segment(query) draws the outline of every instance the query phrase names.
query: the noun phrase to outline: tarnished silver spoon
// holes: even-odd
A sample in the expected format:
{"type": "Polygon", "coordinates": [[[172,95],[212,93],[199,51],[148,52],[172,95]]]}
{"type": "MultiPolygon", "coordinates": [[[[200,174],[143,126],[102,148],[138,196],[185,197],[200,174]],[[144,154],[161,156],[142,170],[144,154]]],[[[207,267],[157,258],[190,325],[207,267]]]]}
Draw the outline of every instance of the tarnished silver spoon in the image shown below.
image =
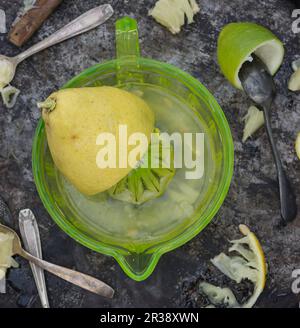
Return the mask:
{"type": "Polygon", "coordinates": [[[6,71],[7,77],[6,84],[10,83],[14,77],[17,65],[30,56],[47,48],[61,42],[78,35],[86,32],[102,24],[113,15],[113,8],[108,4],[104,4],[88,11],[71,22],[50,36],[18,55],[14,57],[8,57],[0,54],[0,62],[1,66],[6,66],[6,71]]]}
{"type": "Polygon", "coordinates": [[[272,131],[270,115],[271,105],[274,99],[276,93],[275,89],[275,85],[272,77],[264,63],[256,56],[252,55],[253,60],[244,63],[239,73],[239,77],[241,81],[244,90],[251,100],[253,101],[263,109],[266,128],[276,166],[279,186],[279,191],[281,210],[281,216],[284,222],[286,223],[293,220],[297,214],[297,209],[295,195],[281,162],[280,156],[276,146],[272,131]]]}
{"type": "Polygon", "coordinates": [[[109,286],[103,282],[97,279],[85,274],[56,265],[45,261],[40,259],[33,256],[27,252],[22,248],[20,239],[16,232],[9,228],[5,226],[0,224],[0,232],[5,233],[10,233],[14,235],[13,244],[13,255],[19,255],[29,261],[59,277],[78,286],[94,293],[108,298],[112,298],[114,294],[114,290],[109,286]]]}

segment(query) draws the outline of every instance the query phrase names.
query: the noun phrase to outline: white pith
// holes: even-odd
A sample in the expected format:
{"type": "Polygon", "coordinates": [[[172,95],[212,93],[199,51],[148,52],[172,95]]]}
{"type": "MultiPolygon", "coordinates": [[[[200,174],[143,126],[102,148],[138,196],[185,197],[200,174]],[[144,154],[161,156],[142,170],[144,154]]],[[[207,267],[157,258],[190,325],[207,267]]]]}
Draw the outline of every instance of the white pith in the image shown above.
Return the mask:
{"type": "Polygon", "coordinates": [[[283,61],[284,54],[284,50],[282,45],[279,41],[275,40],[268,40],[250,51],[244,58],[238,68],[235,75],[235,84],[239,89],[243,89],[241,82],[238,75],[240,70],[242,66],[251,56],[253,54],[257,55],[264,63],[267,67],[270,73],[274,75],[283,61]]]}

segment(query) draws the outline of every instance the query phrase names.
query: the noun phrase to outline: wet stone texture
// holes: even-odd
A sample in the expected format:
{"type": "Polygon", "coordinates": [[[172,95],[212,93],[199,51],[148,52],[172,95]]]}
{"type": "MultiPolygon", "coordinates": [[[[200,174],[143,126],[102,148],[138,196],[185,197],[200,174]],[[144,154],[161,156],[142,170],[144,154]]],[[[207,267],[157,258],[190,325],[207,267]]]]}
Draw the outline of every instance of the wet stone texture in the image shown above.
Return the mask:
{"type": "MultiPolygon", "coordinates": [[[[274,132],[283,161],[298,195],[300,194],[300,162],[294,153],[294,141],[300,128],[300,95],[287,90],[287,81],[292,72],[290,62],[300,55],[299,37],[291,32],[293,4],[285,0],[246,1],[234,0],[198,0],[202,9],[195,19],[195,23],[184,28],[179,35],[174,36],[147,16],[148,9],[152,7],[155,1],[110,1],[115,10],[115,15],[108,23],[88,33],[40,53],[22,63],[19,67],[13,84],[21,90],[16,106],[9,110],[0,103],[0,194],[7,202],[12,212],[15,226],[19,209],[30,207],[37,216],[42,239],[44,256],[49,261],[82,271],[104,280],[116,289],[116,296],[112,301],[95,296],[46,273],[50,302],[52,307],[197,307],[205,305],[205,301],[198,291],[198,285],[201,280],[223,284],[229,283],[212,265],[208,260],[228,247],[228,240],[239,236],[238,223],[245,223],[251,227],[260,239],[268,261],[269,271],[266,289],[255,306],[260,307],[298,307],[300,297],[291,292],[292,270],[300,267],[300,213],[294,222],[283,228],[279,226],[280,219],[275,170],[265,130],[261,129],[250,141],[242,143],[242,118],[251,103],[242,93],[229,85],[220,72],[216,58],[216,41],[218,33],[224,24],[235,21],[251,21],[263,24],[276,32],[286,46],[286,55],[283,64],[275,79],[278,91],[272,114],[274,132]],[[182,247],[162,257],[151,277],[139,284],[126,277],[114,259],[91,251],[75,242],[57,227],[46,212],[37,194],[31,170],[31,153],[32,139],[40,114],[35,103],[60,87],[73,76],[94,64],[114,57],[114,21],[124,15],[129,15],[138,19],[142,54],[175,65],[196,77],[214,94],[222,107],[230,124],[235,146],[235,164],[234,175],[229,193],[223,205],[213,221],[202,233],[182,247]]],[[[41,307],[28,263],[18,258],[21,268],[9,271],[7,294],[0,296],[0,307],[41,307]]],[[[76,1],[66,0],[22,50],[51,34],[57,29],[87,10],[105,2],[96,0],[76,1]]],[[[11,25],[21,4],[21,0],[0,0],[0,7],[7,13],[7,25],[11,25]]],[[[1,54],[14,55],[20,51],[7,41],[6,35],[0,35],[1,54]]],[[[247,297],[250,290],[245,286],[238,291],[240,298],[247,297]]]]}

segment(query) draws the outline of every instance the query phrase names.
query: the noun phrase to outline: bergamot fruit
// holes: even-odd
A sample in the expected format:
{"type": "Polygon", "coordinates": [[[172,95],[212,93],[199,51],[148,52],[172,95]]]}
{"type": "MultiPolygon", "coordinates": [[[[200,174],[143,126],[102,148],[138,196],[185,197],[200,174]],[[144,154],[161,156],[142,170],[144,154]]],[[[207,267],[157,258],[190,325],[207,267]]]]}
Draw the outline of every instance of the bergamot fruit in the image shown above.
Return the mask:
{"type": "MultiPolygon", "coordinates": [[[[149,143],[154,126],[154,114],[148,105],[139,97],[126,91],[112,87],[104,86],[102,87],[92,87],[73,89],[64,89],[50,95],[46,101],[39,104],[45,124],[49,148],[54,162],[59,171],[82,193],[88,195],[93,195],[108,189],[124,178],[133,169],[133,165],[125,165],[124,169],[115,157],[116,167],[100,168],[96,159],[101,147],[96,142],[101,133],[109,133],[115,137],[116,143],[114,147],[116,156],[118,157],[121,141],[119,137],[119,125],[126,125],[128,138],[135,133],[146,135],[149,143]]],[[[148,142],[141,151],[142,156],[147,152],[148,142]]],[[[128,155],[135,146],[128,145],[127,150],[128,155]]],[[[141,159],[136,158],[136,163],[141,159]]]]}

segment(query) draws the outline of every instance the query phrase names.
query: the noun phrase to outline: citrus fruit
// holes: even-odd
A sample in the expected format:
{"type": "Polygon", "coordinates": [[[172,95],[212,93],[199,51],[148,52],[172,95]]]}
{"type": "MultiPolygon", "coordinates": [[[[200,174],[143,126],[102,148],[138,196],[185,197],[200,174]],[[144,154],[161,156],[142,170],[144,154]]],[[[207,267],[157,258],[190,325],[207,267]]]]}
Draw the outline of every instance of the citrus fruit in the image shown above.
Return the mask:
{"type": "Polygon", "coordinates": [[[229,249],[229,253],[233,252],[239,255],[229,256],[222,252],[211,260],[214,265],[224,274],[231,279],[238,283],[245,279],[250,280],[254,285],[254,291],[252,295],[245,303],[240,305],[237,301],[233,293],[227,288],[222,288],[203,282],[199,285],[200,289],[208,298],[213,305],[218,305],[222,304],[228,307],[236,307],[249,308],[253,306],[264,288],[266,279],[267,269],[265,258],[262,248],[257,238],[254,233],[250,231],[248,227],[244,225],[240,225],[239,228],[244,237],[240,239],[231,241],[233,245],[229,249]]]}
{"type": "Polygon", "coordinates": [[[242,86],[238,74],[244,62],[251,59],[251,53],[257,55],[265,64],[268,68],[269,71],[273,76],[279,68],[283,60],[284,54],[284,48],[282,42],[268,29],[258,24],[245,22],[240,22],[236,23],[231,23],[225,26],[219,34],[217,51],[218,61],[221,69],[226,78],[237,88],[242,89],[242,86]]]}
{"type": "MultiPolygon", "coordinates": [[[[125,165],[119,165],[119,156],[121,148],[124,142],[128,143],[129,137],[136,133],[147,137],[149,143],[154,126],[154,114],[148,105],[139,97],[126,91],[112,87],[104,86],[100,87],[73,88],[60,90],[50,95],[45,102],[39,104],[45,124],[48,144],[54,162],[59,171],[82,193],[88,195],[93,195],[108,189],[117,183],[131,171],[133,167],[125,161],[125,165]],[[99,152],[103,150],[102,143],[98,142],[98,138],[105,135],[112,135],[116,141],[106,146],[114,162],[112,166],[99,166],[97,160],[99,152]],[[127,134],[128,140],[119,133],[121,125],[126,127],[127,134]]],[[[125,151],[128,155],[136,146],[128,144],[125,151]]],[[[148,148],[148,143],[141,147],[141,154],[145,154],[148,148]]],[[[134,165],[139,161],[136,157],[134,165]]]]}

